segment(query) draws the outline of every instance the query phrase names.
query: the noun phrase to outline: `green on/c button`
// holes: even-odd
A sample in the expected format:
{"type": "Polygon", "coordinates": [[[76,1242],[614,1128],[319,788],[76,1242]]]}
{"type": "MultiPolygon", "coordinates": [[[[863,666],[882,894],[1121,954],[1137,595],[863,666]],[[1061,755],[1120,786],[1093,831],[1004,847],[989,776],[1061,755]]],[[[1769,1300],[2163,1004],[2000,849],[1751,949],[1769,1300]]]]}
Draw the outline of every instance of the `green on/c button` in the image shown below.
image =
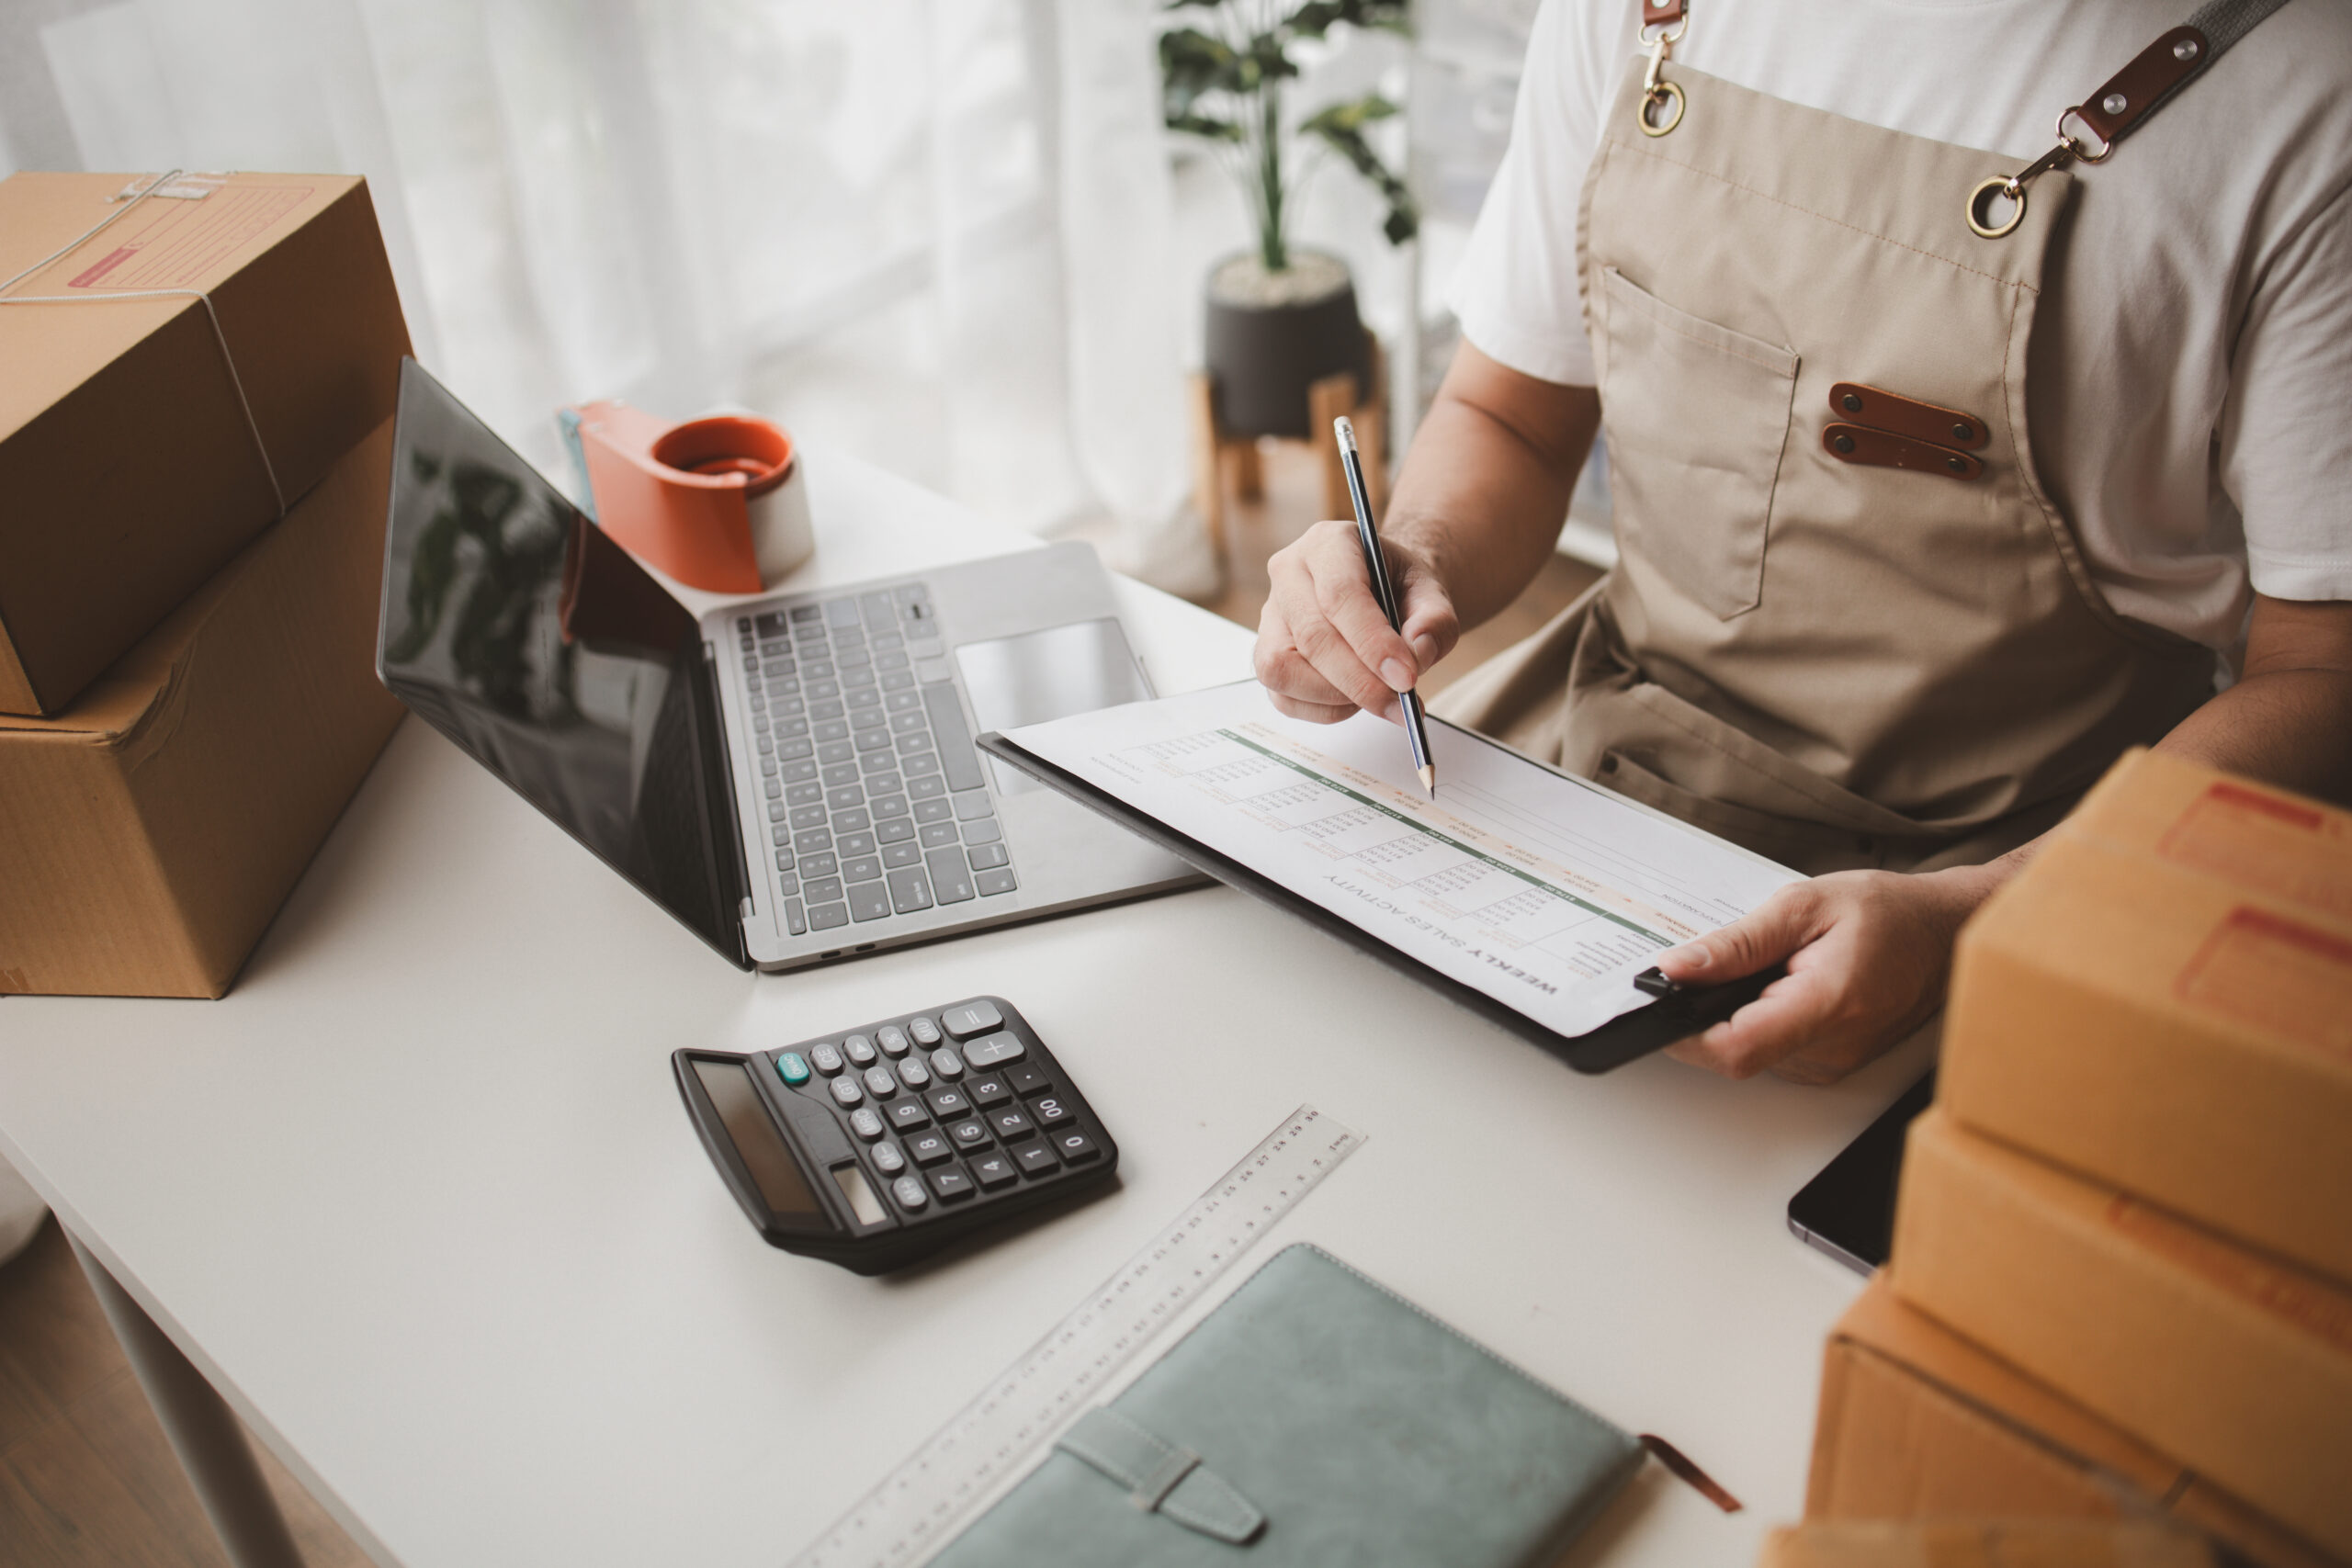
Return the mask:
{"type": "Polygon", "coordinates": [[[796,1087],[808,1081],[812,1074],[808,1063],[797,1052],[779,1053],[775,1059],[776,1066],[780,1076],[787,1085],[796,1087]]]}

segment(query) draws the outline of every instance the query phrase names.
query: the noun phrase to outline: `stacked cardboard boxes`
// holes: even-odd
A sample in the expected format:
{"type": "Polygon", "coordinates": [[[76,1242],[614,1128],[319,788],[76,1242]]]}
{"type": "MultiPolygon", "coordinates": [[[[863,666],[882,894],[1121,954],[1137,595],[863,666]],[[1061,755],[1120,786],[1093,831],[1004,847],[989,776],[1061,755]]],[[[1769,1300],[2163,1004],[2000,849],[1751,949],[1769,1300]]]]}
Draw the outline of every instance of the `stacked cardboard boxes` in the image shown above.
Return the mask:
{"type": "Polygon", "coordinates": [[[242,175],[186,177],[18,174],[0,186],[0,991],[214,996],[221,995],[395,725],[400,710],[372,680],[372,650],[393,411],[406,331],[364,182],[346,176],[242,175]]]}
{"type": "Polygon", "coordinates": [[[2194,1523],[2257,1562],[2352,1562],[2352,816],[2282,792],[2145,752],[2127,758],[1962,934],[1935,1105],[1911,1130],[1890,1270],[1839,1326],[1828,1352],[1809,1510],[1826,1517],[1903,1517],[1961,1510],[2091,1514],[2160,1510],[2194,1523]]]}

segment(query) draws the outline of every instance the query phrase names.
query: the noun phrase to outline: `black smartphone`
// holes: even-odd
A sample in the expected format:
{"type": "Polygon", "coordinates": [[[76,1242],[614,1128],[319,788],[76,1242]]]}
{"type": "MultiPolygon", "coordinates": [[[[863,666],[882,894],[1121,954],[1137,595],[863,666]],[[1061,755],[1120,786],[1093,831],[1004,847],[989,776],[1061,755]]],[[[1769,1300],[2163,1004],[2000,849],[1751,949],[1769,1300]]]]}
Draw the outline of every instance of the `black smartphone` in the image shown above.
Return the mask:
{"type": "Polygon", "coordinates": [[[1931,1068],[1789,1201],[1787,1223],[1797,1237],[1867,1276],[1884,1264],[1891,1248],[1900,1168],[1908,1125],[1932,1100],[1936,1076],[1931,1068]]]}

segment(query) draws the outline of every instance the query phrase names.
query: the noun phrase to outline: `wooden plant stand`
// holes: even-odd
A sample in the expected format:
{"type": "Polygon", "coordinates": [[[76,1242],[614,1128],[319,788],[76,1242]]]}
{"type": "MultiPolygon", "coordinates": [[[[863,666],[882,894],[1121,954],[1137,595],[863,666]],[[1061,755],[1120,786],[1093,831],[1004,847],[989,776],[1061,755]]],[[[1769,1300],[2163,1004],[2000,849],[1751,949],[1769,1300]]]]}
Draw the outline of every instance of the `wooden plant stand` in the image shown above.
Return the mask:
{"type": "MultiPolygon", "coordinates": [[[[1385,359],[1377,337],[1370,340],[1373,383],[1369,397],[1360,397],[1355,376],[1344,372],[1314,383],[1309,393],[1310,442],[1322,460],[1324,517],[1351,520],[1354,513],[1339,450],[1331,433],[1332,420],[1344,415],[1352,421],[1375,518],[1385,516],[1387,500],[1386,430],[1387,384],[1385,359]]],[[[1226,551],[1225,491],[1228,479],[1237,500],[1258,500],[1264,491],[1259,437],[1228,434],[1218,426],[1214,383],[1204,371],[1189,377],[1189,407],[1192,440],[1194,502],[1221,563],[1226,551]]]]}

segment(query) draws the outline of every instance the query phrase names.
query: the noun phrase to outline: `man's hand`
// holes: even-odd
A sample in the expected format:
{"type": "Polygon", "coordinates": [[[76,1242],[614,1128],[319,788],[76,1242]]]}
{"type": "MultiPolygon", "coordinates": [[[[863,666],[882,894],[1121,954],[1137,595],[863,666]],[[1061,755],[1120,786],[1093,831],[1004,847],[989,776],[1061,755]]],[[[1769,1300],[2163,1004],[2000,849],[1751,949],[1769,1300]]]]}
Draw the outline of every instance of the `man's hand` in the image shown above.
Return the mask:
{"type": "Polygon", "coordinates": [[[1392,629],[1371,588],[1357,528],[1353,523],[1326,520],[1269,560],[1272,592],[1262,615],[1255,658],[1256,673],[1280,712],[1313,722],[1337,722],[1362,709],[1401,721],[1396,694],[1409,690],[1456,642],[1460,629],[1452,600],[1427,561],[1409,547],[1384,541],[1404,615],[1403,632],[1392,629]]]}
{"type": "Polygon", "coordinates": [[[1785,960],[1790,972],[1730,1018],[1668,1049],[1678,1059],[1741,1079],[1768,1069],[1796,1082],[1834,1082],[1916,1030],[1942,1004],[1957,933],[1963,921],[2019,863],[2023,852],[1989,864],[1920,874],[1849,871],[1788,885],[1741,920],[1657,956],[1658,966],[1673,980],[1702,986],[1736,979],[1785,960]]]}

